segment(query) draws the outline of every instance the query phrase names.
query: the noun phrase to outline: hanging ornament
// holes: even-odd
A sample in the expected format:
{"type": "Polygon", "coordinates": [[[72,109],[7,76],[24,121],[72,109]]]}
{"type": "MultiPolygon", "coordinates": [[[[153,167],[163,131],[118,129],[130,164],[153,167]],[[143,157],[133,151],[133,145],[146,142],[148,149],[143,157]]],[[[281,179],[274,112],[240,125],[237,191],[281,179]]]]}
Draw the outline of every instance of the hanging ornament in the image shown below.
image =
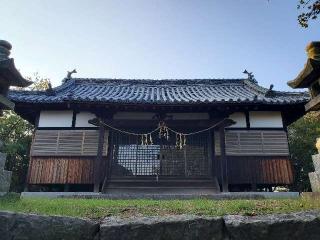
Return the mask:
{"type": "Polygon", "coordinates": [[[152,135],[150,134],[142,134],[140,135],[141,139],[141,145],[145,146],[147,145],[151,145],[153,144],[152,135]]]}
{"type": "Polygon", "coordinates": [[[164,139],[169,140],[169,130],[167,126],[166,126],[164,122],[160,122],[159,125],[159,138],[166,138],[164,139]]]}
{"type": "Polygon", "coordinates": [[[149,135],[149,144],[152,145],[153,145],[152,135],[150,133],[149,135]]]}
{"type": "Polygon", "coordinates": [[[181,133],[176,133],[176,147],[177,149],[181,149],[186,146],[186,135],[181,133]]]}

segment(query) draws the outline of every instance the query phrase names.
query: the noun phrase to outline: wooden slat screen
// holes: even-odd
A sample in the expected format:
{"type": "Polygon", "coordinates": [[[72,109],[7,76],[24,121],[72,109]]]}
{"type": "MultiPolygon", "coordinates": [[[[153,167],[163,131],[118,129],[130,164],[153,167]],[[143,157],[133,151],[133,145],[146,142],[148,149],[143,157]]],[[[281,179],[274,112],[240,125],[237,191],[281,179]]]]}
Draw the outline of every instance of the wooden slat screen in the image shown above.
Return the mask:
{"type": "MultiPolygon", "coordinates": [[[[31,149],[31,156],[97,156],[98,141],[98,137],[99,133],[97,130],[37,130],[35,133],[31,149]]],[[[106,131],[104,147],[103,155],[107,155],[108,137],[108,131],[106,131]]]]}
{"type": "MultiPolygon", "coordinates": [[[[229,184],[260,184],[283,185],[292,184],[294,179],[293,174],[293,170],[291,162],[287,156],[227,156],[228,164],[228,180],[229,184]]],[[[220,160],[218,155],[215,161],[215,167],[220,170],[220,160]]],[[[218,179],[221,179],[221,174],[218,170],[218,179]]]]}
{"type": "Polygon", "coordinates": [[[79,157],[75,156],[71,157],[59,156],[52,157],[48,156],[37,156],[30,159],[28,184],[93,184],[93,179],[94,163],[95,157],[79,157]]]}
{"type": "MultiPolygon", "coordinates": [[[[226,130],[226,155],[231,156],[288,156],[289,154],[287,136],[285,131],[265,130],[261,131],[255,130],[226,130]]],[[[220,153],[219,132],[215,132],[215,146],[216,154],[219,155],[220,153]]]]}

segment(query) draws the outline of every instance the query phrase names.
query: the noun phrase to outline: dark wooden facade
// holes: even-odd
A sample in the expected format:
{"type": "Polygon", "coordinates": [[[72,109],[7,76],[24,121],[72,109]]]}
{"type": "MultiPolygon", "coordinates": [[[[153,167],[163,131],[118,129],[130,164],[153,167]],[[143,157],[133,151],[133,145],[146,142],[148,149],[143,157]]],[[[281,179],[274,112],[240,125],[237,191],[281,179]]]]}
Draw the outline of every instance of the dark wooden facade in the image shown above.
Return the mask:
{"type": "MultiPolygon", "coordinates": [[[[135,180],[148,177],[150,182],[155,182],[155,176],[159,174],[160,179],[186,179],[191,178],[204,179],[217,178],[223,189],[229,189],[229,186],[245,185],[256,186],[269,186],[290,185],[293,181],[293,168],[285,148],[279,148],[279,144],[284,142],[279,136],[287,136],[283,130],[252,130],[253,134],[237,141],[247,143],[241,147],[251,151],[247,152],[233,144],[234,136],[239,136],[239,130],[224,130],[224,125],[215,131],[206,132],[207,137],[202,141],[208,141],[205,151],[195,146],[189,141],[190,146],[186,146],[188,166],[193,169],[193,174],[186,175],[178,173],[179,169],[173,169],[170,162],[174,161],[177,166],[185,150],[175,150],[174,145],[168,150],[163,149],[155,154],[160,156],[153,159],[156,164],[160,158],[163,165],[168,166],[160,173],[150,172],[150,167],[152,155],[145,155],[145,162],[148,161],[149,166],[144,165],[141,157],[135,171],[139,168],[138,173],[124,173],[118,170],[112,163],[115,152],[120,150],[117,146],[129,146],[134,145],[141,148],[147,148],[141,146],[138,138],[126,137],[113,130],[107,129],[107,134],[102,132],[105,138],[99,140],[99,130],[37,130],[32,148],[28,178],[28,184],[96,184],[97,190],[105,181],[122,178],[135,180]],[[275,141],[277,147],[275,152],[266,154],[254,144],[260,140],[256,137],[263,133],[275,137],[264,143],[269,152],[271,147],[265,144],[271,141],[275,141]],[[191,163],[196,161],[191,156],[205,156],[207,163],[202,167],[208,172],[204,175],[194,173],[198,166],[191,163]],[[80,145],[86,142],[85,136],[89,137],[91,145],[80,145]],[[98,147],[100,142],[104,142],[104,148],[98,147]],[[165,157],[174,154],[173,158],[165,157]],[[227,146],[219,143],[226,142],[227,146]],[[122,143],[118,142],[121,136],[122,143]]],[[[136,164],[137,158],[130,159],[116,156],[116,160],[125,167],[136,164]]],[[[122,147],[122,154],[132,154],[132,152],[123,152],[125,148],[122,147]]],[[[248,133],[248,130],[241,130],[248,133]]],[[[204,146],[203,143],[197,146],[204,146]]],[[[140,155],[144,152],[139,151],[140,155]]]]}

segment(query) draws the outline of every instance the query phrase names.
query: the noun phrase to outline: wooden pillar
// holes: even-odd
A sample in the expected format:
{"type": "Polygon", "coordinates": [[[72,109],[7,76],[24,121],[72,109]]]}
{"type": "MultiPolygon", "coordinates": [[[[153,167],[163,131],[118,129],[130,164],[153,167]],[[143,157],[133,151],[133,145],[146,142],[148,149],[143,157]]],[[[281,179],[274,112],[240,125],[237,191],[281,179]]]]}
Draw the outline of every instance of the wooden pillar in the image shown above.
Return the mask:
{"type": "Polygon", "coordinates": [[[219,127],[220,146],[220,161],[221,177],[222,191],[224,192],[228,192],[228,179],[227,162],[225,144],[225,125],[223,124],[220,126],[219,127]]]}
{"type": "Polygon", "coordinates": [[[101,123],[99,126],[99,134],[98,145],[97,156],[95,160],[94,167],[94,192],[99,192],[100,185],[101,179],[101,166],[103,154],[103,150],[105,133],[105,128],[101,123]]]}
{"type": "Polygon", "coordinates": [[[209,173],[212,178],[215,178],[216,176],[214,161],[214,131],[211,130],[207,133],[209,134],[208,139],[208,149],[209,167],[209,173]]]}

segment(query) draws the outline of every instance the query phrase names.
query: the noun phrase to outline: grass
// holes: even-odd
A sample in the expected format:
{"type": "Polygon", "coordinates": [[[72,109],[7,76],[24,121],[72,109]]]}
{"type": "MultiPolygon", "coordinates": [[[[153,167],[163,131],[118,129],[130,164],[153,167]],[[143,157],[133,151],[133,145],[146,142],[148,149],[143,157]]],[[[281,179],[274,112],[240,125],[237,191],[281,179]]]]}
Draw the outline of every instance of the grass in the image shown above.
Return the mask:
{"type": "Polygon", "coordinates": [[[50,215],[58,215],[89,218],[94,219],[100,219],[107,216],[119,216],[123,217],[136,216],[159,216],[177,214],[189,214],[207,216],[221,216],[229,214],[251,215],[259,215],[275,213],[285,213],[309,210],[320,209],[320,200],[302,199],[256,200],[220,200],[218,201],[205,199],[183,200],[148,200],[144,199],[136,200],[116,200],[94,199],[45,199],[38,198],[20,199],[18,194],[10,194],[0,198],[0,210],[5,210],[9,211],[50,215]]]}

